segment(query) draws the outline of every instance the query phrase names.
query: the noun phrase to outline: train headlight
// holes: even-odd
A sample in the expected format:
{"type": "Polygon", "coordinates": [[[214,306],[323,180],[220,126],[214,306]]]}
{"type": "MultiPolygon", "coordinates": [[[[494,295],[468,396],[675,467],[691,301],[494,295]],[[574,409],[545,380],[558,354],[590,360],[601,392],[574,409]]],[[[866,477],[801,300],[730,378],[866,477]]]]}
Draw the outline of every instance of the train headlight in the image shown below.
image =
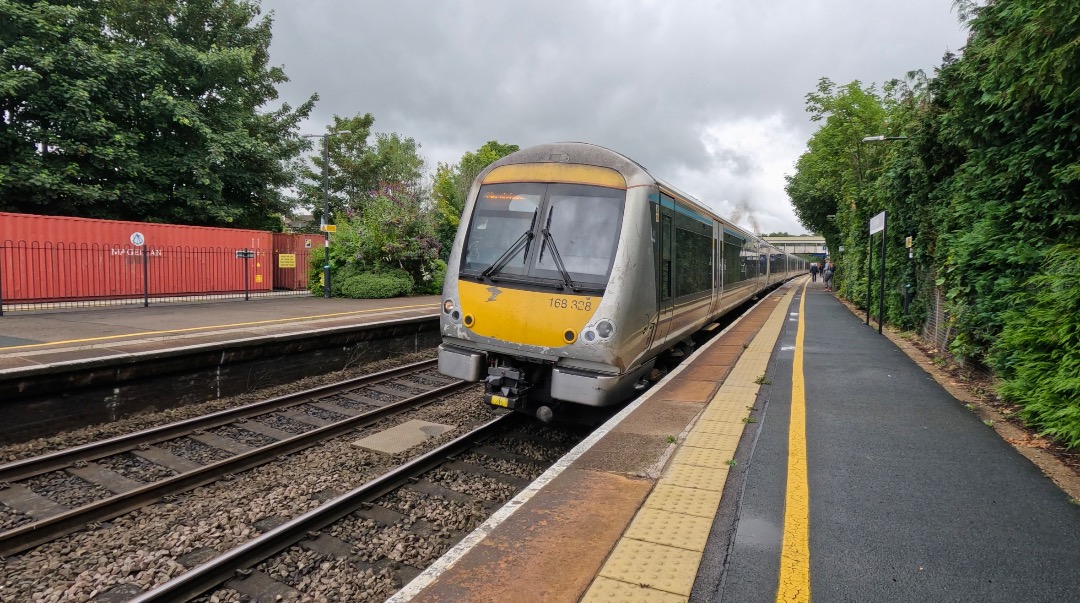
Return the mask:
{"type": "Polygon", "coordinates": [[[475,322],[473,315],[467,313],[464,317],[463,323],[465,326],[470,328],[474,326],[475,322]]]}
{"type": "Polygon", "coordinates": [[[591,329],[588,329],[583,332],[582,337],[586,342],[591,343],[595,342],[597,339],[597,335],[595,331],[591,329]]]}
{"type": "Polygon", "coordinates": [[[611,338],[615,331],[615,325],[610,321],[605,319],[598,322],[596,326],[596,331],[600,338],[605,340],[611,338]]]}
{"type": "Polygon", "coordinates": [[[454,308],[454,302],[450,299],[446,299],[443,303],[443,312],[449,315],[454,308]]]}

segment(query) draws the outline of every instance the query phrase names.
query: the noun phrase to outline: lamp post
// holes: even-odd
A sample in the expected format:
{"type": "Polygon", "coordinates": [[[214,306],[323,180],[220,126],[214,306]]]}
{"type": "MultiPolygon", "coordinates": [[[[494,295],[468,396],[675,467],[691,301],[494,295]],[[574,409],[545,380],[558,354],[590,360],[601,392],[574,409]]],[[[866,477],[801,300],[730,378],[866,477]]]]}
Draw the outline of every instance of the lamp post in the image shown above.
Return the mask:
{"type": "Polygon", "coordinates": [[[321,134],[304,135],[303,138],[321,138],[323,150],[323,210],[321,218],[321,229],[324,233],[324,268],[323,272],[324,298],[331,298],[331,281],[330,258],[329,222],[328,218],[329,214],[329,138],[336,135],[349,134],[350,130],[339,130],[340,131],[321,134]]]}

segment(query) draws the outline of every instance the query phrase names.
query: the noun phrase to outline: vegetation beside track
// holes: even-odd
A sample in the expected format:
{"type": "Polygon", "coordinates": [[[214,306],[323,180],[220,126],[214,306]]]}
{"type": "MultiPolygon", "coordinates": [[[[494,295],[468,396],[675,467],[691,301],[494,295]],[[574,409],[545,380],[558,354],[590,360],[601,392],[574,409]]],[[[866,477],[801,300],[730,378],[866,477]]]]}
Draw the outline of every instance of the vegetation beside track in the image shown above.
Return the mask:
{"type": "Polygon", "coordinates": [[[825,77],[807,98],[808,112],[823,125],[811,138],[786,188],[805,227],[823,234],[834,253],[840,294],[873,314],[883,300],[885,321],[904,329],[923,330],[931,323],[958,360],[989,366],[1002,379],[1001,394],[1020,407],[1024,421],[1069,447],[1080,447],[1080,312],[1080,119],[1080,64],[1075,60],[1080,32],[1080,5],[1062,0],[995,0],[983,5],[961,0],[953,3],[971,31],[961,57],[948,53],[932,78],[916,71],[879,88],[856,81],[840,87],[825,77]],[[884,300],[877,298],[879,235],[873,235],[874,261],[867,290],[868,221],[882,211],[888,212],[884,300]],[[905,238],[912,237],[910,257],[905,238]]]}

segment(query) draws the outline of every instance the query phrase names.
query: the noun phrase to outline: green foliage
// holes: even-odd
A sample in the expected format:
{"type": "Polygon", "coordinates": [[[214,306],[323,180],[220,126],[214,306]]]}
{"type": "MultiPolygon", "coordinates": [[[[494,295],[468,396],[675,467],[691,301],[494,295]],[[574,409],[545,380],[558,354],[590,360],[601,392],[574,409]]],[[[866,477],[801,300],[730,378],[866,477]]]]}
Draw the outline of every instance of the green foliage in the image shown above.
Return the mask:
{"type": "MultiPolygon", "coordinates": [[[[888,212],[885,321],[913,330],[922,325],[938,291],[945,299],[952,353],[965,359],[991,364],[1005,380],[1001,393],[1023,405],[1022,417],[1071,446],[1080,446],[1080,392],[1075,375],[1080,374],[1076,274],[1080,232],[1080,79],[1080,4],[1063,0],[1000,0],[982,5],[964,2],[961,8],[971,32],[963,57],[948,55],[932,80],[917,72],[885,86],[881,95],[855,82],[839,89],[825,78],[808,98],[808,111],[823,125],[810,141],[786,187],[803,225],[826,235],[831,249],[845,245],[838,275],[845,278],[840,292],[860,305],[866,304],[867,220],[882,209],[888,212]],[[858,137],[873,134],[903,135],[903,140],[859,144],[858,137]],[[915,294],[906,314],[901,301],[905,285],[915,294]],[[910,258],[902,242],[907,235],[915,239],[910,258]]],[[[877,283],[880,235],[875,235],[871,281],[877,283]]],[[[869,306],[876,312],[879,300],[874,285],[869,306]]]]}
{"type": "Polygon", "coordinates": [[[419,153],[420,145],[413,139],[394,133],[376,133],[373,145],[370,140],[374,117],[369,113],[350,118],[334,117],[334,124],[329,127],[325,135],[319,136],[317,151],[311,158],[312,165],[302,169],[297,202],[312,207],[316,225],[321,221],[324,204],[329,206],[331,216],[345,213],[351,216],[362,214],[369,203],[380,195],[380,191],[389,187],[407,190],[411,195],[423,197],[422,179],[426,163],[419,153]],[[326,202],[324,203],[324,175],[326,187],[326,202]]]}
{"type": "Polygon", "coordinates": [[[268,66],[271,19],[258,20],[259,4],[248,0],[189,2],[118,0],[77,0],[30,3],[0,0],[0,46],[4,63],[0,73],[0,98],[6,123],[0,131],[0,210],[44,214],[275,229],[290,205],[279,191],[294,183],[289,163],[304,145],[295,133],[299,122],[309,114],[317,96],[293,111],[288,105],[260,113],[277,96],[275,86],[288,80],[281,69],[268,66]]]}
{"type": "Polygon", "coordinates": [[[344,278],[340,290],[340,295],[347,298],[366,299],[378,299],[398,297],[409,295],[413,288],[413,281],[409,274],[402,270],[394,270],[389,272],[381,273],[364,272],[344,278]]]}
{"type": "Polygon", "coordinates": [[[488,165],[509,154],[520,149],[517,145],[500,143],[493,140],[486,143],[474,153],[468,152],[463,155],[459,163],[455,165],[438,164],[432,188],[432,197],[438,214],[436,228],[436,232],[443,250],[442,256],[445,260],[451,248],[467,197],[474,180],[488,165]]]}
{"type": "Polygon", "coordinates": [[[1024,289],[1012,295],[1008,301],[1012,307],[1003,318],[1005,326],[994,348],[995,364],[1005,381],[1000,388],[1001,395],[1023,406],[1020,415],[1022,419],[1070,447],[1080,447],[1080,246],[1059,245],[1050,250],[1040,272],[1028,280],[1024,289]]]}
{"type": "Polygon", "coordinates": [[[441,294],[446,272],[446,262],[441,259],[436,259],[431,266],[432,270],[430,272],[426,271],[422,274],[421,280],[416,283],[415,292],[419,294],[433,295],[437,295],[441,294]]]}

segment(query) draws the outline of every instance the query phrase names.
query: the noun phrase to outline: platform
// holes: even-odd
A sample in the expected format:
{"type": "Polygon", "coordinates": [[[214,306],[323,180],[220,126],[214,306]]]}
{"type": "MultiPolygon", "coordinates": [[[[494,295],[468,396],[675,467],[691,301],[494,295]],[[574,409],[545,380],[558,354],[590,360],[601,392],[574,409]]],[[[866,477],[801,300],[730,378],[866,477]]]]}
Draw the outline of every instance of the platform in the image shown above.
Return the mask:
{"type": "Polygon", "coordinates": [[[302,296],[289,296],[276,298],[159,304],[148,307],[83,308],[59,310],[6,312],[0,319],[0,377],[14,370],[63,362],[82,361],[151,350],[162,350],[218,342],[359,325],[395,318],[437,316],[439,296],[425,296],[384,300],[359,300],[302,296]]]}
{"type": "Polygon", "coordinates": [[[1073,600],[1080,591],[1080,506],[896,347],[815,283],[800,279],[782,287],[612,420],[389,601],[553,601],[810,601],[1031,601],[1073,600]]]}
{"type": "Polygon", "coordinates": [[[438,298],[433,296],[384,300],[348,300],[292,296],[272,299],[155,305],[149,308],[118,308],[8,314],[0,318],[0,411],[7,418],[0,427],[0,441],[19,441],[53,435],[63,430],[112,421],[146,411],[198,403],[243,393],[257,387],[271,387],[365,363],[432,349],[439,343],[438,298]],[[159,392],[167,390],[171,394],[164,399],[159,392]]]}

